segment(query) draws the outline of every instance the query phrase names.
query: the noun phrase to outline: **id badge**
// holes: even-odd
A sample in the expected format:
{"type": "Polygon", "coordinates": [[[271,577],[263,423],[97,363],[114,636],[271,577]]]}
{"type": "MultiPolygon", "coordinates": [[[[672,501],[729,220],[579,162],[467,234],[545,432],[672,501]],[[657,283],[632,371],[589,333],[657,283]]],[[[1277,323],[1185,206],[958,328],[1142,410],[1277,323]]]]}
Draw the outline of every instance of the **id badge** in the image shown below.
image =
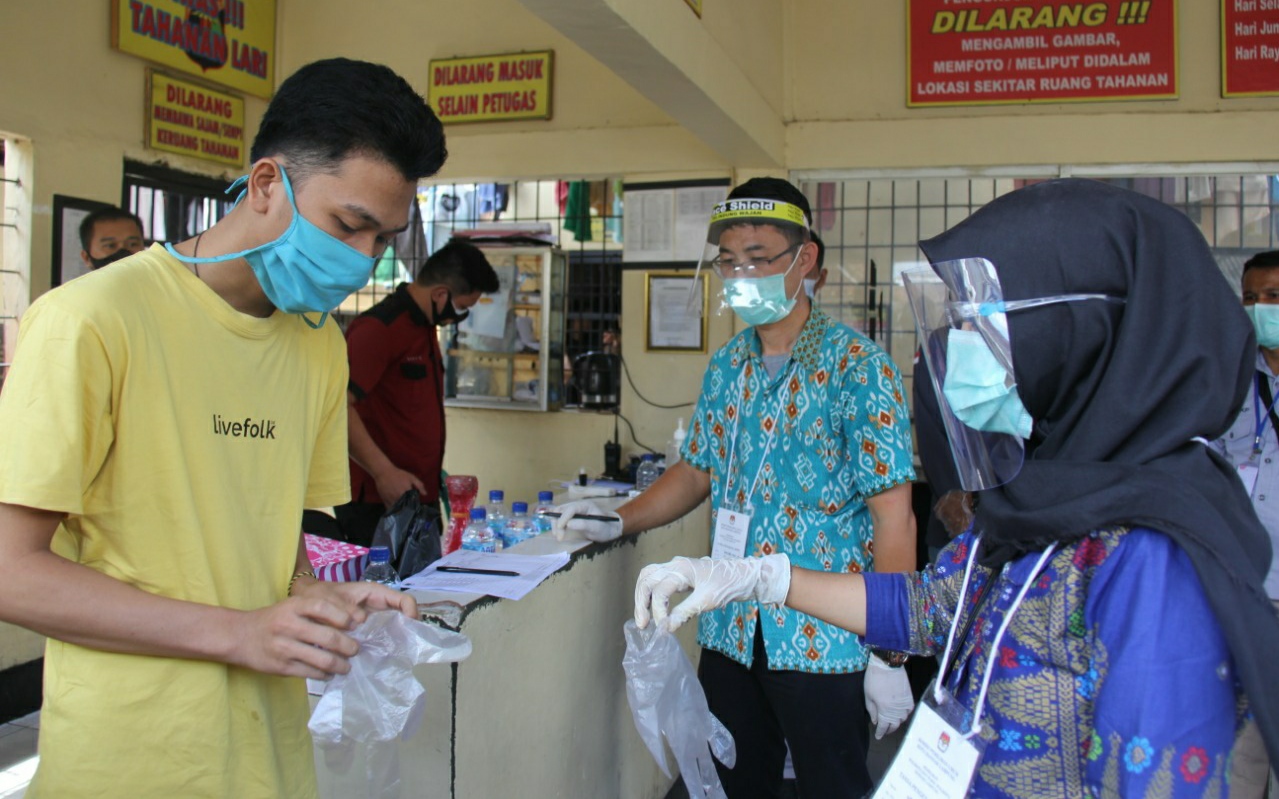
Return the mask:
{"type": "Polygon", "coordinates": [[[1252,495],[1259,473],[1259,467],[1254,463],[1250,462],[1242,463],[1236,465],[1236,472],[1244,487],[1249,496],[1252,495]]]}
{"type": "Polygon", "coordinates": [[[986,742],[979,736],[967,738],[958,730],[967,729],[971,713],[943,688],[941,704],[935,701],[931,684],[914,712],[908,731],[897,753],[874,794],[874,799],[961,799],[968,795],[984,753],[986,742]]]}
{"type": "Polygon", "coordinates": [[[716,515],[715,533],[711,556],[713,558],[741,558],[745,555],[749,532],[752,508],[748,506],[742,510],[737,510],[729,505],[720,507],[716,515]]]}

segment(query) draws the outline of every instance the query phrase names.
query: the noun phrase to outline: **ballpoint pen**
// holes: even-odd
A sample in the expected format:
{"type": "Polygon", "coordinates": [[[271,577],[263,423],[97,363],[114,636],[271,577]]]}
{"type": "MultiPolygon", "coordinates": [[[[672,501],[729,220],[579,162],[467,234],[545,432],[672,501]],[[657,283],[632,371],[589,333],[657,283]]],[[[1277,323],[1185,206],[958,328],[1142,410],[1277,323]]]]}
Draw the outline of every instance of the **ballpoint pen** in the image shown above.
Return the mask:
{"type": "Polygon", "coordinates": [[[500,570],[457,566],[440,566],[435,569],[439,572],[501,576],[521,576],[519,572],[504,570],[500,570]]]}
{"type": "MultiPolygon", "coordinates": [[[[595,514],[574,514],[571,518],[607,522],[619,522],[620,518],[616,516],[607,516],[595,514]]],[[[545,511],[542,515],[558,518],[562,517],[562,513],[555,511],[545,511]]]]}

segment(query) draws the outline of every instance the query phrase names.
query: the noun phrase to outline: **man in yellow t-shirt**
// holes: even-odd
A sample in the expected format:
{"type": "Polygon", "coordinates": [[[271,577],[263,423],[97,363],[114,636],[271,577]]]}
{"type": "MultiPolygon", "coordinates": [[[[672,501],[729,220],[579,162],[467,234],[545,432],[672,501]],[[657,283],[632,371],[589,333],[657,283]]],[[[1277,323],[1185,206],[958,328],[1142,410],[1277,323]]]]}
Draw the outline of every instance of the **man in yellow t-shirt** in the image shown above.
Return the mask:
{"type": "Polygon", "coordinates": [[[366,282],[386,243],[406,227],[417,179],[437,172],[445,156],[441,123],[401,77],[382,66],[336,58],[307,65],[281,84],[262,121],[238,203],[217,225],[173,247],[155,246],[40,297],[23,317],[16,357],[0,399],[0,617],[48,636],[38,768],[29,797],[312,797],[316,791],[303,678],[346,673],[357,645],[347,632],[371,611],[391,608],[415,616],[412,597],[370,583],[326,584],[313,580],[300,534],[302,508],[349,500],[346,446],[346,360],[342,334],[324,313],[366,282]]]}

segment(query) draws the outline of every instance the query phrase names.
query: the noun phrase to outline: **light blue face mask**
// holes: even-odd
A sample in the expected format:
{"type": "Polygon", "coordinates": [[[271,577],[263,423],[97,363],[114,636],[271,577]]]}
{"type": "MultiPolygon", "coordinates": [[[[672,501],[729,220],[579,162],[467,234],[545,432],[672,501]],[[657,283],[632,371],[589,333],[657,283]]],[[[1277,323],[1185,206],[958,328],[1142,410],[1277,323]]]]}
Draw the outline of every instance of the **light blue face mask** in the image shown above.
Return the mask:
{"type": "Polygon", "coordinates": [[[723,299],[746,325],[753,326],[767,325],[780,321],[788,316],[795,306],[797,298],[786,295],[785,278],[798,259],[801,251],[797,251],[791,265],[782,273],[765,277],[724,278],[723,283],[723,299]]]}
{"type": "Polygon", "coordinates": [[[1023,439],[1029,438],[1032,430],[1032,418],[1021,401],[1009,372],[998,360],[979,332],[974,330],[951,329],[948,334],[943,393],[953,413],[965,425],[977,431],[1013,434],[1023,439]]]}
{"type": "Polygon", "coordinates": [[[1279,304],[1255,303],[1251,305],[1244,306],[1246,312],[1253,324],[1259,346],[1268,349],[1279,348],[1279,304]]]}
{"type": "MultiPolygon", "coordinates": [[[[165,245],[169,253],[185,263],[212,263],[244,258],[250,265],[268,300],[281,311],[298,314],[321,313],[320,322],[314,323],[304,315],[303,320],[313,328],[322,327],[330,310],[368,283],[377,259],[351,247],[310,222],[298,210],[290,180],[281,165],[283,183],[293,214],[290,224],[280,237],[263,245],[226,255],[202,258],[181,255],[169,244],[165,245]]],[[[228,189],[228,193],[245,185],[248,175],[239,177],[228,189]]],[[[245,194],[241,191],[237,203],[245,194]]]]}

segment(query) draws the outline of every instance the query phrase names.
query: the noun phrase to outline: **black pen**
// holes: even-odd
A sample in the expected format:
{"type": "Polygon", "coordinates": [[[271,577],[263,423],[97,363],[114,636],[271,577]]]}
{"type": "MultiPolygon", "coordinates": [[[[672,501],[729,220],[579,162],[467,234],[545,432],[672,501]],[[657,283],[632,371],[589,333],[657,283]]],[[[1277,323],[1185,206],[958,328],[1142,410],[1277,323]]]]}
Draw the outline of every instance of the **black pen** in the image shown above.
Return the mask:
{"type": "Polygon", "coordinates": [[[503,576],[521,576],[520,573],[514,571],[500,570],[455,566],[438,566],[435,570],[439,572],[503,576]]]}
{"type": "MultiPolygon", "coordinates": [[[[593,514],[573,514],[572,518],[605,522],[621,522],[618,516],[608,516],[593,514]]],[[[556,511],[543,511],[541,515],[557,518],[561,518],[563,514],[556,511]]]]}

